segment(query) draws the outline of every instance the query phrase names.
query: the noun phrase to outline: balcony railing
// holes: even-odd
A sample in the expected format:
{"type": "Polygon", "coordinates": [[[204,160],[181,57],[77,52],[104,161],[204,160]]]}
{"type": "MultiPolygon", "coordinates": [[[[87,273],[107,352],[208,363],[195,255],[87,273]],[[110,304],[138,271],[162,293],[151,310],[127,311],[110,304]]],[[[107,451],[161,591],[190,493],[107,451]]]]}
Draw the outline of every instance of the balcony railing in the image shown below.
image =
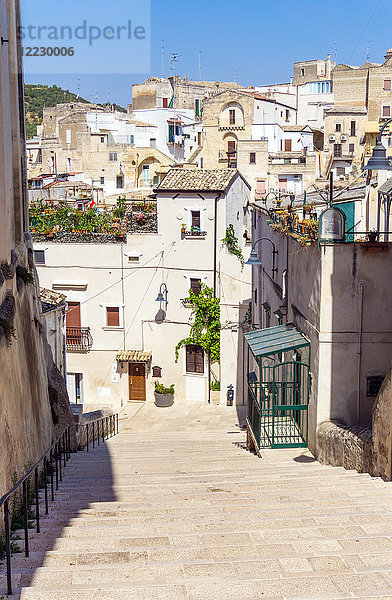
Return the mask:
{"type": "Polygon", "coordinates": [[[66,350],[70,352],[88,352],[91,348],[93,343],[93,339],[89,327],[66,327],[66,350]]]}

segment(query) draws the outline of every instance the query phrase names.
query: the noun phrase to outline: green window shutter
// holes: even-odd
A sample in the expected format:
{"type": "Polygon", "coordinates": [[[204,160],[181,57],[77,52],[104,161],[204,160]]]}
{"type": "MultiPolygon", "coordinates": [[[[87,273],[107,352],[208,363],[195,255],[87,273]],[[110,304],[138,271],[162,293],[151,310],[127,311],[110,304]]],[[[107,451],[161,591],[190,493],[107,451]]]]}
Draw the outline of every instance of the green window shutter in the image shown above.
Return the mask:
{"type": "Polygon", "coordinates": [[[174,95],[172,95],[171,99],[168,105],[168,108],[173,108],[174,99],[174,95]]]}
{"type": "MultiPolygon", "coordinates": [[[[346,217],[346,231],[352,232],[354,227],[355,221],[355,202],[346,202],[344,203],[340,203],[336,204],[336,207],[342,210],[346,217]]],[[[353,233],[348,233],[346,236],[346,242],[354,242],[354,237],[353,233]]]]}

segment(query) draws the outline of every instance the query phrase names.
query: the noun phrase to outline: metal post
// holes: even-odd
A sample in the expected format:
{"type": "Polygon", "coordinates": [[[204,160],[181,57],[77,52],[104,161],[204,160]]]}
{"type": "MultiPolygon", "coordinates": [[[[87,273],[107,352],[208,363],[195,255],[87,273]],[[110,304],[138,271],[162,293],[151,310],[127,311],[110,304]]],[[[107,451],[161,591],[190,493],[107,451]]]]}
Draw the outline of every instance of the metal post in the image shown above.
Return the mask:
{"type": "Polygon", "coordinates": [[[87,452],[89,452],[89,425],[87,422],[86,427],[86,444],[87,452]]]}
{"type": "Polygon", "coordinates": [[[39,484],[38,467],[36,467],[34,472],[35,486],[35,494],[36,514],[36,529],[37,533],[40,533],[40,526],[39,505],[39,484]]]}
{"type": "Polygon", "coordinates": [[[54,488],[53,469],[53,452],[51,449],[50,454],[50,467],[51,485],[51,500],[54,501],[54,488]]]}
{"type": "Polygon", "coordinates": [[[119,416],[117,412],[116,416],[117,426],[117,435],[119,432],[119,416]]]}
{"type": "Polygon", "coordinates": [[[110,438],[109,437],[108,421],[108,417],[106,417],[106,439],[110,438]]]}
{"type": "Polygon", "coordinates": [[[48,499],[47,480],[48,475],[47,470],[47,459],[45,456],[44,461],[44,471],[45,491],[45,512],[47,515],[49,511],[48,506],[48,499]]]}
{"type": "MultiPolygon", "coordinates": [[[[63,434],[62,439],[63,452],[64,464],[64,468],[66,465],[67,460],[66,455],[66,437],[65,438],[63,434]]],[[[64,435],[66,436],[66,434],[64,435]]]]}
{"type": "Polygon", "coordinates": [[[60,481],[62,481],[62,463],[61,446],[61,438],[58,443],[59,459],[59,471],[60,481]]]}
{"type": "Polygon", "coordinates": [[[55,451],[55,460],[56,478],[56,492],[58,489],[59,480],[58,473],[58,450],[57,446],[59,446],[56,444],[54,449],[55,451]]]}
{"type": "Polygon", "coordinates": [[[102,435],[102,441],[104,444],[105,440],[105,433],[104,429],[105,425],[105,418],[103,418],[101,419],[102,425],[101,431],[102,435]]]}
{"type": "Polygon", "coordinates": [[[5,533],[6,555],[7,577],[7,591],[8,595],[12,595],[12,590],[11,567],[11,559],[10,536],[9,510],[8,498],[4,504],[4,513],[5,533]]]}
{"type": "Polygon", "coordinates": [[[97,440],[99,446],[100,444],[100,420],[97,420],[97,440]]]}
{"type": "Polygon", "coordinates": [[[25,548],[25,556],[28,557],[29,555],[29,549],[28,526],[28,517],[27,494],[27,488],[26,481],[24,481],[22,485],[23,508],[24,526],[25,548]]]}

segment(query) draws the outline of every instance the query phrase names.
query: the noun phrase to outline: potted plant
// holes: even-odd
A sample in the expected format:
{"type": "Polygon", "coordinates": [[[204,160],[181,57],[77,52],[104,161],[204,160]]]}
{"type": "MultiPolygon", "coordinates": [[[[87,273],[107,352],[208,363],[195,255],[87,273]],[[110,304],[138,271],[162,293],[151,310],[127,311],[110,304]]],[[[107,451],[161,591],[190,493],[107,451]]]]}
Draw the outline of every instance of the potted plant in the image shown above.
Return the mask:
{"type": "Polygon", "coordinates": [[[186,229],[186,224],[182,223],[181,226],[181,234],[184,235],[185,235],[186,229]]]}
{"type": "Polygon", "coordinates": [[[210,399],[212,404],[218,405],[220,402],[220,381],[214,381],[210,383],[210,399]]]}
{"type": "Polygon", "coordinates": [[[159,407],[168,407],[173,405],[174,401],[174,384],[168,387],[166,387],[162,384],[157,381],[154,382],[155,388],[154,392],[155,400],[155,405],[159,407]]]}
{"type": "Polygon", "coordinates": [[[369,242],[373,242],[377,241],[378,236],[378,232],[376,230],[372,230],[368,232],[368,240],[369,242]]]}

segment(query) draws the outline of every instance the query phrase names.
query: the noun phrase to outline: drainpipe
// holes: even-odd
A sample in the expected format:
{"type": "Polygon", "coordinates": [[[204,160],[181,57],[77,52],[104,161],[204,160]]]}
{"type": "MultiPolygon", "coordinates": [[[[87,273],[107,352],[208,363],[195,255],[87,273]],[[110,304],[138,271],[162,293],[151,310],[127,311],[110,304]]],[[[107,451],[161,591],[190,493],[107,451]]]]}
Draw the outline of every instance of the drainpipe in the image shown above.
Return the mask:
{"type": "Polygon", "coordinates": [[[364,287],[364,283],[359,283],[359,300],[360,304],[359,325],[358,348],[358,358],[357,381],[357,389],[356,412],[356,424],[359,425],[360,423],[360,396],[361,374],[361,368],[362,346],[362,340],[363,318],[363,303],[364,287]]]}
{"type": "Polygon", "coordinates": [[[65,333],[62,338],[63,346],[62,350],[63,356],[63,376],[65,383],[66,387],[67,385],[67,375],[66,354],[66,310],[65,305],[62,311],[62,323],[63,329],[65,333]]]}
{"type": "Polygon", "coordinates": [[[213,271],[213,294],[215,298],[216,296],[216,278],[217,256],[217,212],[218,202],[221,196],[221,192],[216,196],[215,200],[214,211],[214,248],[213,271]]]}
{"type": "MultiPolygon", "coordinates": [[[[218,202],[221,196],[221,192],[215,197],[214,208],[214,244],[213,267],[213,297],[216,298],[216,284],[217,250],[217,214],[218,202]]],[[[211,376],[210,355],[208,355],[208,403],[212,402],[211,401],[211,392],[210,388],[211,380],[211,376]]]]}

